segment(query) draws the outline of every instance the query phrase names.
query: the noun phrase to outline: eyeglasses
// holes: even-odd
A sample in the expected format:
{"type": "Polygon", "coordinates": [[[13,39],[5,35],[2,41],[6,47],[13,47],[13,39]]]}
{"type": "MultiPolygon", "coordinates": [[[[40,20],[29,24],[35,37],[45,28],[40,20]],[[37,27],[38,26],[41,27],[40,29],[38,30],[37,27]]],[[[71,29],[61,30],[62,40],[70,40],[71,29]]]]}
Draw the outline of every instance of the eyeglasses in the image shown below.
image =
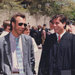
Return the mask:
{"type": "Polygon", "coordinates": [[[24,25],[26,28],[27,24],[25,23],[18,23],[19,27],[20,26],[24,25]]]}

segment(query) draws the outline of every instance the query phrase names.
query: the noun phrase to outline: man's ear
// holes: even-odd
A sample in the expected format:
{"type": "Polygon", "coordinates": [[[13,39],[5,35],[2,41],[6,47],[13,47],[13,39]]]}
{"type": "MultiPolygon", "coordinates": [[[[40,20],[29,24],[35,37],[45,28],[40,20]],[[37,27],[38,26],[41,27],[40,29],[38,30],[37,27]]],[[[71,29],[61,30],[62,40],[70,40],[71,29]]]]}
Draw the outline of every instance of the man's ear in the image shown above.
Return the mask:
{"type": "Polygon", "coordinates": [[[63,23],[64,29],[66,28],[66,22],[63,23]]]}
{"type": "Polygon", "coordinates": [[[63,24],[65,27],[66,23],[66,22],[64,22],[63,24]]]}

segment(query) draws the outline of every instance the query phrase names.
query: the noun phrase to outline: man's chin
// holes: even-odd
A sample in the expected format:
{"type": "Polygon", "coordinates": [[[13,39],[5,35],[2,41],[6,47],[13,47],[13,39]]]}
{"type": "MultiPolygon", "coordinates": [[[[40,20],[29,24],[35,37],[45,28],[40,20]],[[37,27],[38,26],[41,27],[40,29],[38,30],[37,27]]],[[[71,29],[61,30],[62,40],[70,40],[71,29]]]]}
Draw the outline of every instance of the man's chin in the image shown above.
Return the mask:
{"type": "Polygon", "coordinates": [[[18,34],[20,35],[24,32],[20,32],[18,34]]]}

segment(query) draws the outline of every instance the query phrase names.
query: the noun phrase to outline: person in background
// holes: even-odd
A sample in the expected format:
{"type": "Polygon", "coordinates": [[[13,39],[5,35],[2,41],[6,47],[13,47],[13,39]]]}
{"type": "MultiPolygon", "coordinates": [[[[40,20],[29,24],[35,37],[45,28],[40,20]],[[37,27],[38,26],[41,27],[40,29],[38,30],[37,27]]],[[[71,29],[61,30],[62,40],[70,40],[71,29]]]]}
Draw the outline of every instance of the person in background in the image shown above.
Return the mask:
{"type": "Polygon", "coordinates": [[[49,22],[50,30],[50,34],[53,34],[54,32],[54,27],[51,19],[49,22]]]}
{"type": "Polygon", "coordinates": [[[44,26],[43,25],[41,33],[42,45],[43,45],[46,38],[46,31],[44,26]]]}
{"type": "MultiPolygon", "coordinates": [[[[38,50],[37,44],[36,43],[33,37],[32,38],[33,45],[34,51],[35,52],[39,51],[38,50]]],[[[26,27],[23,33],[26,35],[30,36],[30,31],[29,27],[26,27]]]]}
{"type": "Polygon", "coordinates": [[[5,36],[0,38],[0,61],[1,59],[0,64],[0,74],[7,75],[33,75],[32,68],[32,67],[34,64],[35,59],[34,58],[34,52],[33,48],[32,39],[30,36],[25,36],[27,35],[21,34],[25,31],[24,30],[26,27],[27,26],[26,21],[25,15],[20,13],[16,13],[18,14],[14,14],[12,17],[10,23],[11,21],[11,32],[9,33],[5,36]]]}
{"type": "Polygon", "coordinates": [[[50,35],[48,36],[50,37],[47,37],[43,46],[43,48],[40,61],[39,66],[38,75],[75,75],[75,35],[71,34],[68,32],[66,32],[66,29],[67,17],[62,14],[58,14],[60,15],[56,15],[52,17],[53,28],[55,33],[50,35]]]}
{"type": "Polygon", "coordinates": [[[37,38],[38,36],[37,41],[38,48],[42,43],[42,39],[41,36],[42,30],[42,26],[40,25],[37,26],[38,30],[38,33],[37,38]]]}
{"type": "MultiPolygon", "coordinates": [[[[36,52],[38,51],[38,49],[37,45],[33,37],[31,37],[32,39],[33,46],[34,50],[34,55],[35,53],[36,52]]],[[[26,35],[30,36],[30,30],[28,26],[27,26],[24,31],[23,33],[26,35]]],[[[36,74],[35,67],[36,67],[36,63],[34,63],[33,69],[34,67],[33,71],[34,75],[36,74]]]]}
{"type": "Polygon", "coordinates": [[[30,36],[34,38],[37,45],[38,41],[38,31],[36,26],[32,26],[32,28],[30,30],[30,36]]]}
{"type": "Polygon", "coordinates": [[[67,25],[66,28],[67,31],[73,34],[75,34],[75,23],[71,23],[67,25]]]}
{"type": "Polygon", "coordinates": [[[4,20],[3,23],[3,28],[5,30],[1,33],[0,37],[2,37],[6,35],[10,32],[10,20],[4,20]]]}

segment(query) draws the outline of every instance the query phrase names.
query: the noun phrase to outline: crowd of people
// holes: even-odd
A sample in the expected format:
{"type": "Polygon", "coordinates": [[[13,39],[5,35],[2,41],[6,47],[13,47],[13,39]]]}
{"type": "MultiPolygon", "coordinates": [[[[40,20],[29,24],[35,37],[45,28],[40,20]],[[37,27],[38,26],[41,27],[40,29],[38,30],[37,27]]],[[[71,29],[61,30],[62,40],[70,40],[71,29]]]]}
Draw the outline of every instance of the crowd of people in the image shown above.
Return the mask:
{"type": "Polygon", "coordinates": [[[51,18],[49,22],[50,29],[49,27],[48,29],[46,24],[35,26],[31,26],[26,24],[26,19],[25,15],[21,13],[16,13],[18,14],[13,15],[10,20],[4,20],[3,22],[2,29],[0,35],[0,74],[7,75],[36,75],[35,66],[35,52],[37,52],[40,47],[42,49],[42,52],[39,64],[38,71],[38,75],[75,75],[75,42],[75,24],[71,21],[65,16],[62,14],[56,15],[51,18]],[[42,45],[41,47],[38,46],[42,45]]]}

